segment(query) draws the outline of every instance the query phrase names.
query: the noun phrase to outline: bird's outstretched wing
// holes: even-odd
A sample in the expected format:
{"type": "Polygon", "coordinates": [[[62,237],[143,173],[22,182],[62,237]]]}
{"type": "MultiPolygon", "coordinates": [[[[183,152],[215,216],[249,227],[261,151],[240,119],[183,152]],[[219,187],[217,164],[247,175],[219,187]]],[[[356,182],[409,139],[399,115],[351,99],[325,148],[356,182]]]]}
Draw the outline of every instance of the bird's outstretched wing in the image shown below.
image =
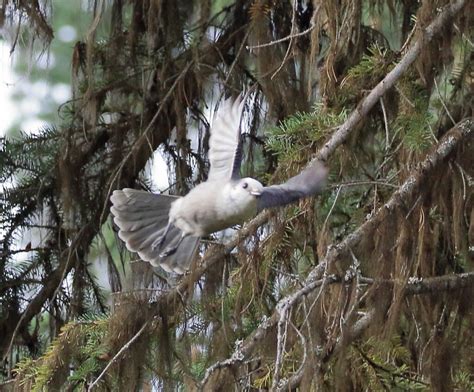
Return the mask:
{"type": "Polygon", "coordinates": [[[210,168],[208,180],[221,180],[228,181],[232,179],[236,179],[240,177],[241,151],[241,130],[240,125],[242,109],[242,103],[240,97],[234,100],[230,98],[222,102],[216,114],[210,129],[210,147],[209,152],[210,168]]]}
{"type": "Polygon", "coordinates": [[[260,211],[267,208],[286,205],[296,201],[303,197],[310,196],[322,191],[326,181],[328,169],[321,163],[317,161],[306,168],[300,173],[282,184],[269,186],[264,188],[262,193],[257,200],[257,209],[260,211]]]}
{"type": "Polygon", "coordinates": [[[126,188],[122,190],[114,190],[111,200],[113,204],[111,208],[115,223],[119,229],[118,235],[123,240],[130,251],[137,252],[141,259],[149,262],[154,266],[160,266],[167,271],[182,274],[188,269],[199,244],[199,237],[187,236],[181,242],[176,252],[167,256],[162,256],[162,251],[179,240],[182,235],[182,231],[173,226],[167,229],[170,206],[177,198],[172,196],[155,194],[148,192],[126,188]],[[165,232],[167,233],[162,243],[156,244],[165,232]]]}

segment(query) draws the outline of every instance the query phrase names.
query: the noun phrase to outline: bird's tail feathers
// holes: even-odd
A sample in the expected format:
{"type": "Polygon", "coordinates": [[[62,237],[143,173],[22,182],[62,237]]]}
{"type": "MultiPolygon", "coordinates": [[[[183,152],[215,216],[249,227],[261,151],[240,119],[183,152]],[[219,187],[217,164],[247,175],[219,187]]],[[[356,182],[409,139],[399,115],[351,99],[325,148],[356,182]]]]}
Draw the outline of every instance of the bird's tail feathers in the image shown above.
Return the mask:
{"type": "Polygon", "coordinates": [[[155,266],[159,265],[168,272],[184,273],[189,267],[198,245],[199,237],[184,237],[175,252],[167,256],[162,255],[163,250],[177,243],[182,236],[182,231],[171,224],[168,228],[169,210],[176,197],[165,195],[159,195],[143,191],[126,188],[114,191],[111,197],[112,204],[111,211],[114,216],[114,221],[119,229],[118,235],[123,240],[130,251],[137,252],[141,259],[148,261],[155,266]],[[166,234],[164,241],[159,240],[166,234]]]}

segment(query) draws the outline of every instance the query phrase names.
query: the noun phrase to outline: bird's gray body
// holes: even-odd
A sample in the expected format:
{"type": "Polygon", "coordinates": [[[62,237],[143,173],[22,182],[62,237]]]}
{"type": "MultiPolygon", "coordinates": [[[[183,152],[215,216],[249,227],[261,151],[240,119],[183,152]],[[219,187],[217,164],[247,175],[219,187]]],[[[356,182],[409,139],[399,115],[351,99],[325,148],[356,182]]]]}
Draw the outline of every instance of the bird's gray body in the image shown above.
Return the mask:
{"type": "Polygon", "coordinates": [[[130,251],[137,252],[142,259],[171,272],[184,273],[188,268],[197,249],[200,237],[243,223],[265,208],[280,206],[294,202],[303,197],[313,195],[321,190],[326,179],[327,169],[320,162],[315,162],[283,184],[266,187],[253,178],[240,178],[241,145],[240,140],[240,122],[242,107],[239,99],[234,101],[227,99],[219,108],[211,128],[209,159],[211,164],[208,180],[198,185],[182,198],[156,194],[132,189],[115,190],[111,198],[114,221],[119,229],[118,234],[130,251]]]}

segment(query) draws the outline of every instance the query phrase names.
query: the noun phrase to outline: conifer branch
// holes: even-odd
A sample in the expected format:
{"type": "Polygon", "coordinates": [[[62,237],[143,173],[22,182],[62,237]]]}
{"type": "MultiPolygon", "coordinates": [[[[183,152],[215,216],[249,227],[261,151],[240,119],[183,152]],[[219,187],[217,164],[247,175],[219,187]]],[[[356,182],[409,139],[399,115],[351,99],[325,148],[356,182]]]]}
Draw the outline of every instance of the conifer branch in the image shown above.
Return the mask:
{"type": "MultiPolygon", "coordinates": [[[[397,211],[407,205],[411,205],[430,176],[460,145],[467,142],[474,132],[474,119],[466,119],[455,127],[444,136],[437,147],[420,165],[417,171],[405,181],[399,190],[395,192],[387,203],[378,209],[378,211],[356,230],[337,245],[329,246],[326,257],[310,273],[302,287],[279,301],[271,317],[263,321],[239,347],[238,352],[234,352],[231,358],[216,364],[208,369],[202,383],[203,388],[214,377],[217,370],[226,369],[235,369],[245,362],[269,333],[273,331],[280,319],[282,312],[286,313],[305,297],[324,284],[326,279],[324,272],[340,258],[347,254],[365,238],[372,235],[376,228],[394,216],[397,211]]],[[[448,278],[433,281],[432,286],[449,289],[466,284],[472,283],[472,277],[461,276],[455,285],[452,279],[448,278]]],[[[413,293],[428,292],[429,285],[421,285],[421,280],[413,287],[413,293]]],[[[356,335],[363,332],[365,323],[360,322],[353,327],[353,334],[356,335]]]]}

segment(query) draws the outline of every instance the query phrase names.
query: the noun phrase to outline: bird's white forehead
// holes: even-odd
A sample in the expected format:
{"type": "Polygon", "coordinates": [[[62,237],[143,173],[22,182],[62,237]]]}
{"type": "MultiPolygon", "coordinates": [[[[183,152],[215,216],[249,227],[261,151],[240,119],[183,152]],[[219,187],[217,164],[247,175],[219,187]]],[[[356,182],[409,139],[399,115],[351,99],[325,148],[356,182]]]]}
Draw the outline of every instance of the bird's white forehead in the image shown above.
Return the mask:
{"type": "Polygon", "coordinates": [[[250,187],[256,189],[263,188],[263,185],[258,181],[252,178],[251,178],[247,177],[249,178],[244,178],[239,181],[239,184],[247,183],[250,187]]]}

